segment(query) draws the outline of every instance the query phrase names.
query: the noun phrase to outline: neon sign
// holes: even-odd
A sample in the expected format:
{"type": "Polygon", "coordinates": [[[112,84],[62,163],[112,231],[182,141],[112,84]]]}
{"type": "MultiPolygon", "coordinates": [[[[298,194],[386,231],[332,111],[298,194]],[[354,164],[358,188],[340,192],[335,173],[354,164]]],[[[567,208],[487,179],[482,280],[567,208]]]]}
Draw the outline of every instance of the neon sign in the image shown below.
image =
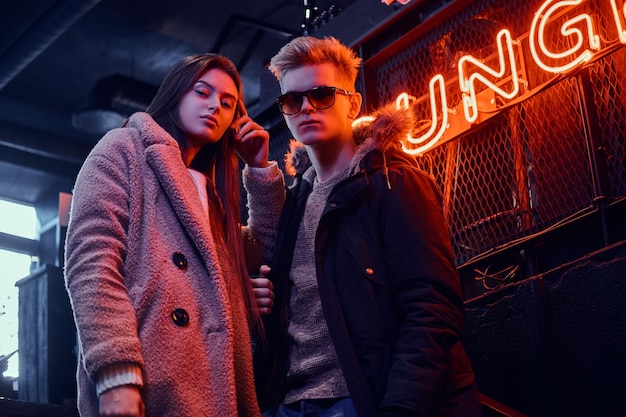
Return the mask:
{"type": "MultiPolygon", "coordinates": [[[[430,99],[432,115],[432,121],[430,129],[424,134],[418,137],[413,137],[409,134],[407,138],[408,143],[419,146],[414,149],[419,149],[423,152],[433,147],[440,139],[444,135],[446,127],[448,126],[448,118],[447,99],[445,91],[445,79],[440,73],[430,80],[430,99]],[[441,106],[441,111],[437,112],[437,98],[435,94],[435,89],[439,90],[439,99],[441,106]],[[442,113],[442,119],[439,123],[437,114],[442,113]]],[[[410,99],[414,100],[414,98],[403,92],[396,100],[396,107],[401,108],[408,108],[410,99]]],[[[413,154],[413,150],[407,148],[403,144],[403,150],[408,153],[413,154]]]]}
{"type": "Polygon", "coordinates": [[[545,71],[555,73],[559,73],[568,71],[584,62],[588,62],[593,57],[593,52],[589,49],[582,50],[584,41],[584,36],[581,30],[575,27],[576,24],[584,22],[587,29],[588,43],[590,48],[596,51],[600,49],[600,43],[599,36],[595,33],[591,17],[587,14],[581,14],[565,22],[561,27],[561,34],[565,37],[574,37],[576,40],[574,46],[559,53],[551,52],[545,44],[545,26],[555,12],[560,9],[578,5],[585,0],[569,0],[567,1],[559,1],[552,5],[550,1],[544,3],[534,17],[531,27],[529,39],[531,53],[535,62],[545,71]],[[555,60],[573,57],[568,64],[552,66],[545,63],[540,55],[540,52],[547,57],[555,60]]]}
{"type": "MultiPolygon", "coordinates": [[[[418,136],[414,136],[415,132],[407,136],[403,149],[410,154],[421,154],[454,137],[453,133],[458,133],[493,116],[497,109],[495,104],[497,95],[506,100],[519,99],[522,93],[523,73],[516,59],[516,49],[522,43],[518,40],[513,40],[508,29],[503,29],[496,35],[497,53],[497,63],[492,67],[472,55],[464,55],[458,59],[458,86],[462,96],[461,103],[455,108],[448,107],[445,77],[439,73],[430,79],[428,97],[431,110],[430,118],[417,127],[418,136]],[[477,83],[483,84],[487,88],[477,93],[477,83]]],[[[589,62],[601,49],[600,37],[596,31],[594,19],[588,13],[581,13],[569,19],[564,18],[565,14],[588,0],[546,0],[534,15],[528,37],[529,47],[533,61],[540,69],[553,74],[562,74],[577,68],[589,62]],[[546,41],[549,37],[547,28],[549,24],[558,26],[558,38],[564,40],[562,50],[551,50],[546,41]]],[[[620,45],[626,44],[626,2],[622,0],[609,0],[620,45]]],[[[409,108],[417,102],[416,98],[406,93],[401,93],[396,99],[395,104],[397,108],[409,108]]],[[[372,118],[365,116],[355,121],[355,124],[368,122],[372,118]]]]}
{"type": "Polygon", "coordinates": [[[616,0],[611,0],[611,4],[615,20],[616,26],[618,30],[619,39],[622,44],[626,44],[626,28],[625,30],[626,22],[626,3],[622,4],[621,12],[619,9],[616,0]]]}
{"type": "Polygon", "coordinates": [[[514,54],[510,32],[506,29],[499,32],[497,36],[497,42],[499,62],[499,70],[497,71],[484,64],[479,60],[470,55],[466,55],[460,58],[458,62],[459,76],[459,83],[460,89],[463,93],[463,107],[466,120],[471,123],[477,120],[478,114],[475,85],[475,81],[480,81],[499,94],[507,99],[511,99],[517,95],[519,91],[519,81],[517,67],[514,54]],[[497,84],[492,82],[480,72],[475,72],[466,74],[466,63],[472,63],[492,76],[497,79],[502,79],[506,74],[507,65],[510,70],[510,76],[512,83],[512,89],[509,93],[500,88],[497,84]],[[506,44],[506,58],[505,53],[503,44],[506,44]]]}

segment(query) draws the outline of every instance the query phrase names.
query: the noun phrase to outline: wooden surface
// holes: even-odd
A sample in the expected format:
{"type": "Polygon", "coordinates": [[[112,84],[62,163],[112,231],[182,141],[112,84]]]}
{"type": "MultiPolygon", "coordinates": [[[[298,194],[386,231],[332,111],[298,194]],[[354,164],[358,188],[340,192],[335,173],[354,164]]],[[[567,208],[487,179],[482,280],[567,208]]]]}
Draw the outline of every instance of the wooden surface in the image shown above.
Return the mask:
{"type": "Polygon", "coordinates": [[[76,370],[76,358],[75,354],[76,334],[68,296],[65,290],[62,269],[55,266],[45,265],[16,283],[19,289],[19,364],[20,372],[19,379],[18,398],[22,401],[50,404],[75,404],[76,392],[75,374],[76,370]]]}

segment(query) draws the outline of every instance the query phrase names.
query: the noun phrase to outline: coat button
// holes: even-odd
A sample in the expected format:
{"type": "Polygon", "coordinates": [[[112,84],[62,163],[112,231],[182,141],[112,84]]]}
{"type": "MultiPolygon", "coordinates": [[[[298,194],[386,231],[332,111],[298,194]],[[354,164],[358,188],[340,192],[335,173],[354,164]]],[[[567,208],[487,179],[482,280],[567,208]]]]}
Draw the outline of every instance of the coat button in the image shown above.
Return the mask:
{"type": "Polygon", "coordinates": [[[374,274],[374,270],[373,269],[368,267],[368,268],[365,269],[365,273],[370,276],[374,274]]]}
{"type": "Polygon", "coordinates": [[[178,308],[178,309],[173,310],[171,313],[171,319],[173,320],[174,324],[180,327],[183,327],[187,325],[189,321],[189,316],[186,310],[178,308]]]}
{"type": "Polygon", "coordinates": [[[335,203],[330,203],[330,207],[333,208],[335,208],[337,204],[335,203]]]}
{"type": "Polygon", "coordinates": [[[187,269],[187,260],[185,256],[180,252],[175,252],[172,256],[172,260],[175,265],[180,269],[184,270],[187,269]]]}

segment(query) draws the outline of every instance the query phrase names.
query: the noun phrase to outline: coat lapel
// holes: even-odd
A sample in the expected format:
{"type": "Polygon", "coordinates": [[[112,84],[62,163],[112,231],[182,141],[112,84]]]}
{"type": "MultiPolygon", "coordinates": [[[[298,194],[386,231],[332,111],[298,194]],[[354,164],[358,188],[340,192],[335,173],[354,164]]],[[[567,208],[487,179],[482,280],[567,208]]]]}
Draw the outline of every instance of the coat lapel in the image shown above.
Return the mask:
{"type": "Polygon", "coordinates": [[[168,144],[155,144],[146,148],[145,155],[147,160],[171,204],[179,220],[196,244],[200,243],[198,239],[205,242],[211,235],[210,226],[202,207],[197,191],[189,173],[183,163],[180,154],[180,150],[168,144]]]}
{"type": "MultiPolygon", "coordinates": [[[[152,119],[147,113],[135,113],[129,121],[129,125],[137,127],[143,137],[146,161],[151,168],[163,189],[180,223],[187,233],[203,258],[211,276],[215,278],[223,277],[210,227],[209,221],[205,214],[196,189],[189,173],[182,160],[180,149],[177,142],[152,119]]],[[[225,285],[222,278],[217,280],[221,282],[219,286],[225,301],[227,297],[225,285]]]]}

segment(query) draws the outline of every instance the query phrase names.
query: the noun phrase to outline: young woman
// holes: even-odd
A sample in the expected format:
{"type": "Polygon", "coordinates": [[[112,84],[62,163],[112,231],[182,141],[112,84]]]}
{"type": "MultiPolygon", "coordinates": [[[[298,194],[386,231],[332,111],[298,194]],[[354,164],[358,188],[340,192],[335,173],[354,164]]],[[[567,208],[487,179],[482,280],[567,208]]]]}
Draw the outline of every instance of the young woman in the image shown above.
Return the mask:
{"type": "Polygon", "coordinates": [[[260,221],[245,230],[270,238],[279,214],[254,205],[267,199],[284,198],[283,180],[275,163],[268,163],[268,133],[245,114],[241,78],[231,61],[219,55],[204,54],[186,58],[168,74],[146,112],[134,113],[121,128],[106,133],[87,158],[76,181],[66,243],[65,277],[79,335],[78,405],[81,416],[259,416],[252,374],[250,332],[257,328],[259,316],[245,263],[240,215],[240,171],[237,153],[247,162],[249,195],[250,207],[260,221]]]}

